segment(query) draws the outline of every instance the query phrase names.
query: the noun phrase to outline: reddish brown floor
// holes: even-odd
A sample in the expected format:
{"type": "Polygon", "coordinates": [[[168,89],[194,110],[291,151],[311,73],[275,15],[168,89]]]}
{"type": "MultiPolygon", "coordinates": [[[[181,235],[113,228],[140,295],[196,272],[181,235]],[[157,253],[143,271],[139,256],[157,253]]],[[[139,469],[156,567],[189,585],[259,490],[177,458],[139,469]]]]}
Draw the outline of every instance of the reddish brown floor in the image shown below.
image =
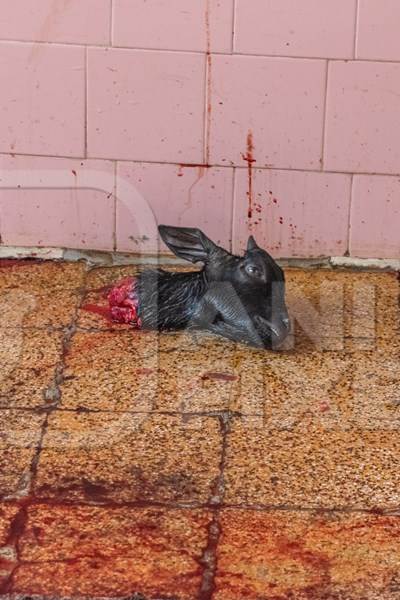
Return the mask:
{"type": "Polygon", "coordinates": [[[295,333],[281,352],[259,351],[206,335],[138,333],[107,320],[105,294],[110,283],[134,271],[134,267],[86,269],[82,264],[1,261],[0,270],[0,593],[1,597],[94,598],[130,597],[134,600],[400,600],[400,356],[399,281],[396,274],[288,270],[288,301],[295,333]]]}

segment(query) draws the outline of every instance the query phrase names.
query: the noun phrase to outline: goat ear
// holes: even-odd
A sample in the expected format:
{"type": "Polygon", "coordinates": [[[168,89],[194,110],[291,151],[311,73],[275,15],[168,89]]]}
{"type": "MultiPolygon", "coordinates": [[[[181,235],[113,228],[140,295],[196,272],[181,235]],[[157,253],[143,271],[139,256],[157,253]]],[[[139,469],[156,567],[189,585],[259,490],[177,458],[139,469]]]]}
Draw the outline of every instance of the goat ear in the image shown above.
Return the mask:
{"type": "Polygon", "coordinates": [[[251,235],[248,240],[247,249],[247,251],[250,251],[260,249],[255,240],[253,236],[251,235]]]}
{"type": "Polygon", "coordinates": [[[206,262],[210,254],[218,248],[202,231],[196,228],[184,228],[161,225],[157,228],[164,242],[176,256],[194,263],[199,262],[206,262]]]}

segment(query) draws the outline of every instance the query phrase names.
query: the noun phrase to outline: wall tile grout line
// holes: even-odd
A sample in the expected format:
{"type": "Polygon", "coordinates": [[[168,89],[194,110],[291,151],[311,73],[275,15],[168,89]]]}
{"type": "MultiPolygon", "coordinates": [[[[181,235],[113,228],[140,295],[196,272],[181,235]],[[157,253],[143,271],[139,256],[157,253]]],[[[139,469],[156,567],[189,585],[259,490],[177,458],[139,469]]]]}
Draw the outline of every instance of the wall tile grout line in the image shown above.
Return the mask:
{"type": "Polygon", "coordinates": [[[211,78],[210,66],[211,58],[211,54],[206,53],[204,56],[204,93],[203,97],[204,101],[203,114],[203,147],[202,152],[204,165],[207,166],[209,161],[209,130],[210,126],[208,114],[208,108],[210,99],[209,98],[209,93],[211,85],[209,85],[209,78],[211,78]]]}
{"type": "MultiPolygon", "coordinates": [[[[320,169],[307,169],[294,167],[268,166],[257,165],[257,170],[310,173],[332,175],[351,175],[385,177],[400,177],[400,172],[393,172],[389,173],[377,172],[334,170],[329,169],[322,172],[320,169]]],[[[87,160],[92,161],[102,161],[112,163],[114,162],[155,165],[162,165],[181,166],[182,162],[166,161],[157,161],[117,158],[109,158],[93,156],[88,156],[87,160]]],[[[57,160],[75,160],[80,161],[87,159],[83,155],[77,156],[55,155],[7,152],[0,152],[0,156],[15,157],[45,158],[57,160]]],[[[236,164],[214,164],[204,165],[185,163],[185,168],[197,168],[201,166],[218,169],[237,169],[248,170],[247,166],[236,164]]]]}
{"type": "Polygon", "coordinates": [[[237,14],[236,8],[237,0],[232,0],[233,4],[232,9],[232,30],[231,47],[231,51],[232,55],[234,54],[235,44],[236,23],[236,12],[237,14]]]}
{"type": "Polygon", "coordinates": [[[112,0],[110,0],[110,20],[109,39],[109,43],[110,47],[113,47],[113,36],[114,16],[114,1],[112,0]]]}
{"type": "Polygon", "coordinates": [[[41,426],[39,438],[36,449],[29,468],[29,478],[27,482],[27,488],[19,493],[21,497],[16,499],[12,497],[6,499],[6,502],[19,504],[19,508],[10,525],[6,545],[13,548],[15,553],[15,564],[9,574],[0,585],[0,594],[6,594],[11,591],[14,577],[21,563],[20,549],[19,547],[20,541],[25,532],[28,520],[28,508],[32,501],[30,495],[32,492],[34,479],[35,480],[44,439],[47,431],[49,415],[51,413],[48,411],[41,426]]]}
{"type": "Polygon", "coordinates": [[[234,227],[235,221],[235,215],[236,201],[235,203],[236,195],[236,169],[234,166],[232,170],[233,171],[232,176],[232,187],[231,210],[231,220],[230,229],[231,233],[230,248],[230,252],[233,253],[234,249],[234,237],[235,231],[234,227]]]}
{"type": "MultiPolygon", "coordinates": [[[[230,53],[213,50],[213,54],[225,57],[239,56],[244,57],[289,60],[317,61],[346,62],[371,63],[399,64],[399,61],[394,59],[366,58],[354,58],[351,56],[336,57],[332,56],[314,56],[270,54],[245,53],[237,52],[230,53]]],[[[130,47],[114,45],[111,47],[107,44],[87,44],[67,42],[52,42],[29,40],[0,40],[0,46],[3,44],[40,45],[65,46],[80,47],[98,49],[127,50],[125,51],[173,54],[189,54],[200,55],[204,54],[204,50],[176,50],[157,48],[130,47]]]]}
{"type": "Polygon", "coordinates": [[[355,23],[354,36],[353,57],[354,60],[357,60],[357,56],[358,36],[359,17],[360,7],[360,0],[356,0],[355,5],[355,23]]]}
{"type": "Polygon", "coordinates": [[[204,100],[204,111],[203,115],[204,120],[203,127],[203,162],[208,166],[210,159],[210,135],[212,112],[212,49],[211,26],[211,0],[205,0],[205,13],[204,17],[205,21],[206,47],[205,62],[204,100]]]}
{"type": "Polygon", "coordinates": [[[19,544],[21,538],[25,531],[28,519],[28,502],[26,499],[19,503],[19,509],[9,525],[6,546],[13,548],[15,555],[15,563],[8,575],[1,583],[0,588],[0,593],[2,596],[7,594],[11,591],[15,574],[19,567],[21,562],[19,544]]]}
{"type": "MultiPolygon", "coordinates": [[[[95,507],[100,509],[129,508],[133,509],[154,508],[174,509],[191,511],[196,510],[208,510],[217,512],[235,510],[251,512],[275,512],[279,513],[294,512],[315,514],[316,511],[327,516],[333,513],[349,515],[377,515],[377,509],[373,507],[341,506],[335,506],[280,504],[276,505],[272,504],[224,503],[217,507],[204,502],[187,503],[178,501],[173,502],[149,500],[125,501],[115,501],[111,500],[95,502],[78,498],[74,499],[64,499],[61,503],[50,496],[32,498],[29,502],[29,506],[46,506],[91,507],[95,507]]],[[[400,518],[400,507],[382,507],[379,512],[380,516],[394,516],[400,518]]],[[[15,504],[27,507],[27,503],[5,499],[4,504],[10,505],[15,504]]]]}
{"type": "Polygon", "coordinates": [[[88,49],[86,46],[85,50],[84,61],[85,61],[84,68],[84,158],[87,159],[88,155],[88,49]]]}
{"type": "Polygon", "coordinates": [[[330,62],[328,59],[326,62],[325,84],[324,99],[323,113],[322,136],[321,159],[321,171],[325,171],[324,166],[325,168],[326,137],[326,135],[328,112],[328,100],[329,82],[329,78],[330,62]]]}
{"type": "Polygon", "coordinates": [[[219,418],[222,437],[222,443],[219,467],[219,471],[209,503],[213,512],[213,517],[208,530],[208,538],[207,543],[200,561],[203,566],[203,571],[198,600],[212,600],[215,589],[215,579],[217,572],[217,552],[221,534],[220,515],[221,507],[223,504],[225,489],[225,481],[224,483],[227,446],[227,439],[230,428],[231,417],[230,413],[223,412],[219,418]]]}
{"type": "MultiPolygon", "coordinates": [[[[246,412],[239,410],[233,412],[228,410],[191,411],[173,410],[154,410],[150,409],[147,411],[120,409],[99,409],[87,407],[76,408],[72,408],[57,406],[58,413],[70,413],[98,415],[114,415],[163,416],[168,416],[181,417],[183,422],[188,418],[195,418],[200,417],[206,419],[212,419],[226,417],[224,416],[239,418],[258,418],[263,417],[262,413],[254,411],[246,412]]],[[[47,407],[45,404],[37,407],[27,406],[0,406],[0,411],[6,411],[11,410],[26,413],[33,413],[37,414],[45,411],[47,407]]],[[[121,334],[112,330],[96,329],[98,330],[83,330],[77,329],[77,333],[82,334],[86,336],[108,334],[117,336],[121,334]]],[[[346,355],[353,354],[345,349],[341,350],[333,349],[324,349],[326,355],[336,356],[340,353],[346,355]]],[[[342,340],[345,341],[367,341],[371,338],[365,337],[349,337],[342,340]]],[[[376,273],[388,275],[392,271],[375,271],[376,273]]],[[[384,342],[384,339],[377,336],[377,340],[384,342]]],[[[331,338],[336,341],[342,338],[331,338]]],[[[355,354],[360,351],[356,350],[353,353],[355,354]]],[[[325,338],[328,343],[330,338],[325,338]]]]}
{"type": "Polygon", "coordinates": [[[354,184],[354,180],[355,176],[353,173],[351,177],[350,194],[349,205],[348,218],[348,222],[347,231],[348,235],[347,244],[347,255],[350,256],[351,237],[352,221],[352,208],[353,204],[354,184]]]}
{"type": "Polygon", "coordinates": [[[118,243],[117,236],[117,161],[114,161],[114,175],[113,198],[113,249],[115,253],[117,250],[117,241],[118,243]]]}

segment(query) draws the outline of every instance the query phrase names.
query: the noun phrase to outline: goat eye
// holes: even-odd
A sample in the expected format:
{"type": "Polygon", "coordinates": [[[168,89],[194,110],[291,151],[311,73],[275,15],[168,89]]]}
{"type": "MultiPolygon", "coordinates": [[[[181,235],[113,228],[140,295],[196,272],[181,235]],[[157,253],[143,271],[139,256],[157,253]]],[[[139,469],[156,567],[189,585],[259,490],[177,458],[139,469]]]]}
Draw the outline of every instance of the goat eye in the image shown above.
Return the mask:
{"type": "Polygon", "coordinates": [[[246,272],[251,275],[259,275],[260,273],[259,269],[256,266],[252,265],[247,265],[246,268],[246,272]]]}

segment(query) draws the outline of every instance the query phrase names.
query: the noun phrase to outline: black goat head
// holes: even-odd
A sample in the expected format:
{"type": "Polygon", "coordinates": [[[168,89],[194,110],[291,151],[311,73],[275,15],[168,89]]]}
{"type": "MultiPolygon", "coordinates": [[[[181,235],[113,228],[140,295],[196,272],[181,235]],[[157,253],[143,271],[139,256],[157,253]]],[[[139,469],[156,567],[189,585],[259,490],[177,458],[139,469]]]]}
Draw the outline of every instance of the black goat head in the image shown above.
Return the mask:
{"type": "Polygon", "coordinates": [[[195,312],[195,317],[200,326],[234,339],[241,339],[255,345],[269,348],[279,346],[289,333],[289,319],[285,301],[285,279],[283,270],[267,252],[258,246],[253,236],[249,238],[245,254],[241,257],[233,255],[217,245],[200,230],[195,228],[172,227],[161,225],[159,229],[162,239],[175,255],[193,263],[202,262],[204,266],[202,271],[206,284],[205,294],[195,312]]]}

